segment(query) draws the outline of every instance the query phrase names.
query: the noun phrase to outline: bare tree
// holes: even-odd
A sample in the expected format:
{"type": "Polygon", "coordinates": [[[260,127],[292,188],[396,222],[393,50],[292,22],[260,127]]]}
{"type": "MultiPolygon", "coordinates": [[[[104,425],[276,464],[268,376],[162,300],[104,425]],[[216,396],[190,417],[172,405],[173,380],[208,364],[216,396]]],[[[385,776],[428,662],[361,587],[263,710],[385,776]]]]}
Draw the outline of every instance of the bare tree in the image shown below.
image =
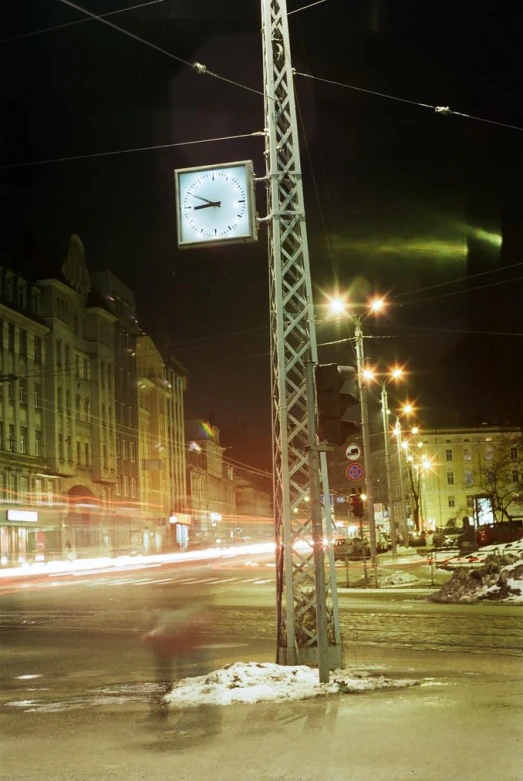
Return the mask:
{"type": "Polygon", "coordinates": [[[520,436],[516,439],[508,436],[493,444],[490,453],[490,457],[479,469],[479,486],[481,493],[491,496],[492,500],[494,516],[496,520],[511,520],[516,509],[521,513],[521,503],[523,496],[521,484],[523,477],[523,440],[520,436]]]}

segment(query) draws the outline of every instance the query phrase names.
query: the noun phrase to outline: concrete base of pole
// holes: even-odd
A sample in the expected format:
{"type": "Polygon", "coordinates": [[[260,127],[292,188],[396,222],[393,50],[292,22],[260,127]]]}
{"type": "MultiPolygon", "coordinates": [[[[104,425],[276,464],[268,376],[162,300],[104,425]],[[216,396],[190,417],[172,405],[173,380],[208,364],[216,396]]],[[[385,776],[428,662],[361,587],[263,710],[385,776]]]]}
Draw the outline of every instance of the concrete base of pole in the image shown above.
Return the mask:
{"type": "MultiPolygon", "coordinates": [[[[318,651],[317,647],[313,647],[294,649],[290,649],[283,647],[279,647],[277,654],[277,663],[281,665],[290,666],[298,664],[311,666],[313,667],[318,665],[318,651]]],[[[328,646],[328,661],[330,670],[339,669],[343,667],[343,649],[341,645],[328,646]]]]}

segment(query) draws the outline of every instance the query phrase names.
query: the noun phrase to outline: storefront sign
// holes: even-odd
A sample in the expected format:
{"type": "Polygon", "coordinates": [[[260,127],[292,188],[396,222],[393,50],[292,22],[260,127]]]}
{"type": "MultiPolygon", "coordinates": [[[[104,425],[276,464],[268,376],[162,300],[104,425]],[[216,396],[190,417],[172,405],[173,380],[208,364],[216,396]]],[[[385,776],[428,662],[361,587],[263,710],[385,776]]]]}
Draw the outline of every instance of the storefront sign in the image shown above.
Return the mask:
{"type": "Polygon", "coordinates": [[[36,523],[38,520],[38,513],[35,511],[11,510],[7,510],[7,521],[24,522],[32,522],[36,523]]]}

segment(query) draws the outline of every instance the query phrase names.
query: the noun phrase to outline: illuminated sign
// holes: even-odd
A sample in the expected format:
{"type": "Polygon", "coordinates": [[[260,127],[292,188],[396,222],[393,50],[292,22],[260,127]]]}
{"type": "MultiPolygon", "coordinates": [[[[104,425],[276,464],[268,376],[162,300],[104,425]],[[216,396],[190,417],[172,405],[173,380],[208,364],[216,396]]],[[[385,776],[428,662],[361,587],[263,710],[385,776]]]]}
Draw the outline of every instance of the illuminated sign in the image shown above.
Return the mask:
{"type": "Polygon", "coordinates": [[[38,513],[35,511],[11,510],[7,510],[7,521],[28,522],[32,522],[36,523],[38,520],[38,513]]]}

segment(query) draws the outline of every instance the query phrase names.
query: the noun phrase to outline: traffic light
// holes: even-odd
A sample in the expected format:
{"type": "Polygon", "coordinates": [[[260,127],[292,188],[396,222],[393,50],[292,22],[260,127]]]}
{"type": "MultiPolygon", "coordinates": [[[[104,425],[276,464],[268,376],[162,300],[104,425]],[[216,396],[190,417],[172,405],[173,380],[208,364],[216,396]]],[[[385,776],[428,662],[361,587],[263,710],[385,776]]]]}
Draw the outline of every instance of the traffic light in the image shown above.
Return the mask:
{"type": "Polygon", "coordinates": [[[318,433],[319,441],[337,445],[343,445],[349,437],[360,432],[360,426],[356,422],[344,419],[348,410],[359,403],[355,388],[356,370],[351,366],[342,366],[333,363],[315,366],[316,392],[318,419],[318,433]]]}
{"type": "Polygon", "coordinates": [[[354,493],[350,495],[350,510],[353,517],[359,518],[363,517],[364,512],[363,501],[361,493],[354,493]]]}

